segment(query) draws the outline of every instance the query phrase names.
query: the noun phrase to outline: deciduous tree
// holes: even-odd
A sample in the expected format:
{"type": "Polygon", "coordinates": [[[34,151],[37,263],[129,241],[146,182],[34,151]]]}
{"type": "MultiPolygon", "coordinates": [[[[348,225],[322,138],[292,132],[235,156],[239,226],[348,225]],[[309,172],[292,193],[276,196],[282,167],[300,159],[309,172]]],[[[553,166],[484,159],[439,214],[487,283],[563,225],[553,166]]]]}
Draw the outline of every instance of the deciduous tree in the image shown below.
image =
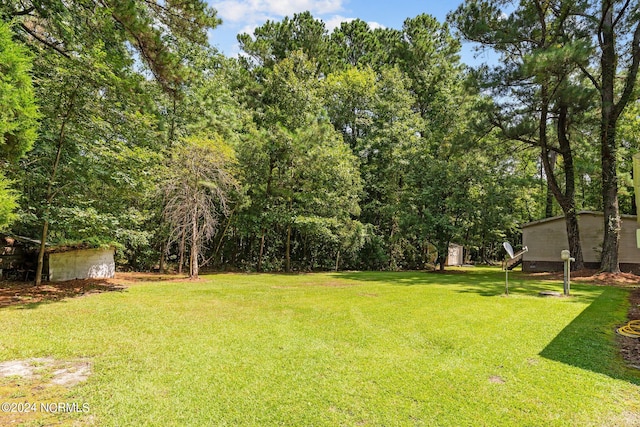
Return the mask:
{"type": "Polygon", "coordinates": [[[184,237],[190,249],[190,277],[198,279],[199,261],[204,246],[215,234],[223,217],[228,215],[233,199],[233,192],[238,190],[239,183],[236,177],[236,162],[234,150],[218,136],[209,137],[203,136],[192,136],[183,139],[173,148],[167,166],[166,177],[161,186],[165,202],[163,214],[171,229],[170,242],[176,242],[184,237]]]}
{"type": "MultiPolygon", "coordinates": [[[[7,24],[0,22],[0,164],[5,168],[11,163],[15,162],[31,148],[36,136],[38,115],[35,103],[34,91],[30,74],[31,64],[25,49],[18,43],[12,40],[10,28],[7,24]]],[[[0,229],[5,229],[14,218],[14,211],[17,205],[16,199],[17,193],[10,188],[10,183],[5,175],[4,171],[0,171],[0,229]]]]}

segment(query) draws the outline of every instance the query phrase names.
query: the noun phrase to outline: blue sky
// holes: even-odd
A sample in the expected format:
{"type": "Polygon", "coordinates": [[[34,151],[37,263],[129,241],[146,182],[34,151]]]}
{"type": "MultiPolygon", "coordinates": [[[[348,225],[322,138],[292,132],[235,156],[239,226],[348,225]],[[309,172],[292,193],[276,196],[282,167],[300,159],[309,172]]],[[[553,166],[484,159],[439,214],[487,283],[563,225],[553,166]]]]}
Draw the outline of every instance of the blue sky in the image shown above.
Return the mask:
{"type": "MultiPolygon", "coordinates": [[[[243,32],[252,33],[254,29],[268,20],[278,21],[288,15],[309,10],[315,18],[322,19],[330,30],[338,26],[340,22],[358,18],[368,22],[372,27],[401,28],[403,21],[409,17],[414,17],[422,13],[427,13],[444,22],[447,13],[455,9],[462,0],[421,0],[372,1],[358,0],[209,0],[210,4],[218,11],[218,15],[224,23],[210,33],[210,42],[228,56],[236,56],[239,50],[236,39],[237,34],[243,32]]],[[[485,56],[474,59],[474,54],[470,45],[464,45],[462,53],[462,60],[469,65],[476,65],[487,60],[485,56]]]]}

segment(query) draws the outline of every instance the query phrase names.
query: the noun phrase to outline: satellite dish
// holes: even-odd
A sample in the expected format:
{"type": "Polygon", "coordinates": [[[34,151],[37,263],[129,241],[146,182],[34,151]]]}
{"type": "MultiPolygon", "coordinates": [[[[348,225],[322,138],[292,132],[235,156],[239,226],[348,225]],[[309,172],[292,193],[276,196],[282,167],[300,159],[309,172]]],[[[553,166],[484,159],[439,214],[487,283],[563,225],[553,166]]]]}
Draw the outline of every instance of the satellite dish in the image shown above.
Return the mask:
{"type": "Polygon", "coordinates": [[[508,242],[504,242],[503,245],[504,248],[509,255],[512,260],[514,257],[514,252],[512,247],[510,243],[508,242]]]}

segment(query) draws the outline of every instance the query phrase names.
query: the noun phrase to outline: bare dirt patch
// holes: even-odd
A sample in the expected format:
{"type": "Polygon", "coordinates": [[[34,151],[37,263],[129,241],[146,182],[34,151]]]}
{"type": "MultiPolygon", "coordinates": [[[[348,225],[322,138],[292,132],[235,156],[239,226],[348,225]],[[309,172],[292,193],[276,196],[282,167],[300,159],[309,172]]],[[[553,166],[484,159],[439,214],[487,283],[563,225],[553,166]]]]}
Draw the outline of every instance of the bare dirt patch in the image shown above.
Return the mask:
{"type": "MultiPolygon", "coordinates": [[[[596,270],[585,269],[577,271],[571,271],[571,281],[574,282],[613,286],[629,287],[640,286],[640,276],[632,273],[603,273],[596,270]]],[[[549,280],[563,280],[563,272],[545,272],[543,273],[529,273],[528,276],[538,279],[549,280]]]]}
{"type": "Polygon", "coordinates": [[[33,359],[6,361],[0,363],[0,377],[12,379],[42,380],[45,385],[55,385],[67,387],[72,387],[87,380],[91,373],[91,365],[89,361],[85,359],[75,360],[56,360],[52,358],[31,358],[33,359]]]}
{"type": "Polygon", "coordinates": [[[499,384],[505,384],[506,382],[502,377],[495,375],[489,377],[489,381],[490,383],[499,384]]]}
{"type": "Polygon", "coordinates": [[[73,298],[93,294],[116,291],[121,291],[132,285],[151,281],[158,282],[173,282],[186,280],[187,276],[151,273],[117,272],[115,278],[109,279],[94,279],[74,280],[62,282],[47,282],[35,287],[31,282],[0,281],[0,308],[14,306],[37,304],[57,301],[67,298],[73,298]]]}
{"type": "Polygon", "coordinates": [[[109,283],[115,283],[125,285],[148,282],[184,282],[190,278],[186,275],[155,273],[139,272],[117,272],[114,279],[109,279],[109,283]]]}
{"type": "Polygon", "coordinates": [[[304,283],[307,285],[312,285],[324,287],[341,288],[345,288],[349,287],[358,286],[361,284],[357,283],[352,283],[340,281],[328,281],[324,282],[318,282],[304,283]]]}
{"type": "Polygon", "coordinates": [[[36,376],[36,372],[40,371],[42,366],[52,365],[54,359],[48,358],[33,358],[35,359],[9,361],[0,363],[0,377],[12,377],[33,378],[36,376]]]}
{"type": "Polygon", "coordinates": [[[379,296],[378,294],[374,293],[359,293],[360,296],[374,298],[379,296]]]}
{"type": "Polygon", "coordinates": [[[89,412],[90,408],[83,402],[75,400],[69,397],[69,389],[87,380],[91,374],[92,368],[89,359],[65,360],[58,360],[49,357],[0,362],[0,400],[3,404],[3,410],[0,414],[0,425],[45,426],[95,425],[89,412]],[[71,407],[76,409],[70,411],[55,409],[51,412],[50,407],[58,408],[60,403],[66,408],[71,407]],[[83,414],[75,413],[81,409],[83,414]]]}
{"type": "Polygon", "coordinates": [[[105,292],[114,291],[120,291],[126,288],[122,285],[109,280],[99,279],[87,279],[85,280],[74,280],[62,282],[52,282],[44,283],[39,286],[35,286],[31,283],[25,282],[10,282],[6,281],[0,282],[0,308],[19,305],[23,305],[36,304],[57,301],[64,299],[105,292]]]}

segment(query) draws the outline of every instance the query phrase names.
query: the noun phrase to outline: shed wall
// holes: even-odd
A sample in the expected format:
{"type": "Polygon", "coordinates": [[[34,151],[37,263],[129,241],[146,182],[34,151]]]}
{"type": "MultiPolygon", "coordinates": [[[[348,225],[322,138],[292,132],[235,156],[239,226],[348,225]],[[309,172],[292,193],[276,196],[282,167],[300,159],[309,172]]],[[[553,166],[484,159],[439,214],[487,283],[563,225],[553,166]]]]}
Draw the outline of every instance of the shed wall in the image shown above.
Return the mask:
{"type": "Polygon", "coordinates": [[[446,261],[446,265],[451,266],[459,266],[463,264],[463,246],[451,244],[448,249],[448,256],[446,261]]]}
{"type": "Polygon", "coordinates": [[[114,253],[112,249],[83,249],[49,254],[49,281],[60,281],[91,278],[114,278],[115,268],[114,253]]]}
{"type": "MultiPolygon", "coordinates": [[[[568,249],[565,221],[563,217],[560,217],[523,226],[523,245],[528,246],[528,252],[523,255],[523,269],[530,271],[544,271],[559,270],[563,267],[559,256],[563,249],[568,249]]],[[[587,268],[595,268],[599,267],[604,229],[603,214],[586,212],[579,214],[579,228],[584,260],[587,268]]],[[[625,215],[622,219],[622,227],[620,235],[619,261],[621,266],[625,265],[626,269],[636,270],[633,265],[640,267],[640,249],[637,248],[636,239],[637,222],[635,217],[625,215]]]]}
{"type": "MultiPolygon", "coordinates": [[[[523,245],[527,246],[528,250],[523,257],[523,261],[559,261],[561,251],[568,248],[568,242],[565,222],[564,217],[523,227],[523,245]]],[[[582,214],[579,218],[579,225],[584,262],[599,262],[603,231],[603,219],[594,215],[588,215],[582,214]]]]}

